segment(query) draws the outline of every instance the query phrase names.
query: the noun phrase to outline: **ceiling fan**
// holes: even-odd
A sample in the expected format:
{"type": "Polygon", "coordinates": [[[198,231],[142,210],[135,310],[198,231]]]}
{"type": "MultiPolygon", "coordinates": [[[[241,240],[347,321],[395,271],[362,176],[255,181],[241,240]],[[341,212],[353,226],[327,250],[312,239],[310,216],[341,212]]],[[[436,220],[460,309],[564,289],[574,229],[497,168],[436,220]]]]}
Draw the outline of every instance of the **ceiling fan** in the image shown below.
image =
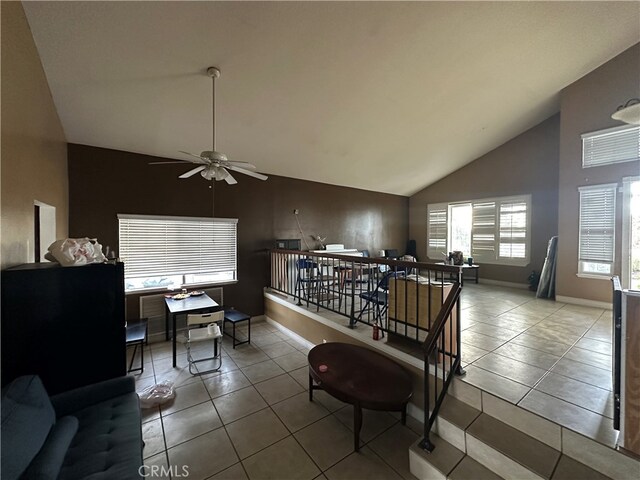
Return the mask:
{"type": "Polygon", "coordinates": [[[183,151],[178,151],[193,158],[187,160],[175,161],[152,162],[149,164],[171,164],[189,162],[199,165],[197,167],[182,174],[179,178],[188,178],[198,173],[207,180],[224,180],[229,184],[236,184],[237,180],[232,176],[229,170],[251,176],[263,180],[267,180],[268,176],[252,171],[257,167],[247,162],[229,160],[227,156],[220,152],[216,151],[215,134],[215,80],[220,77],[220,70],[214,66],[207,68],[207,74],[212,80],[212,151],[203,151],[199,155],[183,151]]]}

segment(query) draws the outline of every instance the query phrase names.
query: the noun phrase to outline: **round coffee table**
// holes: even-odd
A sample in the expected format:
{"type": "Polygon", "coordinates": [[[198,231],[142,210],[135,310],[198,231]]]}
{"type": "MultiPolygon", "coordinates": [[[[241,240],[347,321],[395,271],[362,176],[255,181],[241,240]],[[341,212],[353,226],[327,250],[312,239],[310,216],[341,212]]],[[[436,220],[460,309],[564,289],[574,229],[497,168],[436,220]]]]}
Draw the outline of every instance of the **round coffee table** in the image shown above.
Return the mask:
{"type": "Polygon", "coordinates": [[[332,396],[354,406],[354,449],[359,452],[359,436],[362,425],[362,409],[389,411],[400,411],[402,415],[402,424],[406,423],[406,408],[413,392],[411,379],[407,371],[389,358],[369,349],[349,344],[332,342],[318,345],[310,350],[308,355],[309,369],[309,399],[313,402],[313,389],[322,389],[332,396]]]}

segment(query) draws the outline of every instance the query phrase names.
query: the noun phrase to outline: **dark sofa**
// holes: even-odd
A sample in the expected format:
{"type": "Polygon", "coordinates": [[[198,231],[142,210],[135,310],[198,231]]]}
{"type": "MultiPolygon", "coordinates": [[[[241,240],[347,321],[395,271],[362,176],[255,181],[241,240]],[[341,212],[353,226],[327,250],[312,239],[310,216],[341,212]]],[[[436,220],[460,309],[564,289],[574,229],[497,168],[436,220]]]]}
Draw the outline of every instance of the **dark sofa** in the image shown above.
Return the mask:
{"type": "Polygon", "coordinates": [[[90,385],[49,397],[38,376],[24,376],[16,379],[2,390],[1,422],[1,476],[2,480],[27,479],[88,479],[101,480],[141,478],[142,454],[142,438],[140,408],[133,377],[120,377],[90,385]]]}

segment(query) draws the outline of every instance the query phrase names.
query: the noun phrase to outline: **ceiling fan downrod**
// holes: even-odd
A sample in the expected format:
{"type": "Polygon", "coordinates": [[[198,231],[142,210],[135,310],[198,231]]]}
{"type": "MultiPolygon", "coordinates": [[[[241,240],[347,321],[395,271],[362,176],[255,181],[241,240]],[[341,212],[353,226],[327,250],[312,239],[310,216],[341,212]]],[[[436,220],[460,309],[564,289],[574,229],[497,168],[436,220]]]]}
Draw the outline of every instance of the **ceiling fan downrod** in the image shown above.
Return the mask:
{"type": "Polygon", "coordinates": [[[212,66],[207,68],[207,73],[212,79],[212,152],[216,152],[216,141],[215,118],[215,111],[216,113],[215,104],[215,83],[216,79],[220,77],[221,73],[217,67],[212,66]]]}

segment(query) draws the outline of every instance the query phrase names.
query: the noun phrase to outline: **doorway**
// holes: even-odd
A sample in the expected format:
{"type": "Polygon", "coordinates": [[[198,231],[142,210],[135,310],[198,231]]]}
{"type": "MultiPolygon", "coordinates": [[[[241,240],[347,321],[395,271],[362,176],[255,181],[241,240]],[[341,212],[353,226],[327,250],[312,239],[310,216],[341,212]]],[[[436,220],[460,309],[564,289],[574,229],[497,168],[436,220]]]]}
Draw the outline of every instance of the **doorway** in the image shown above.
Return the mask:
{"type": "Polygon", "coordinates": [[[44,256],[47,252],[49,247],[56,239],[56,208],[45,203],[35,200],[34,203],[34,262],[40,262],[45,260],[44,256]]]}

